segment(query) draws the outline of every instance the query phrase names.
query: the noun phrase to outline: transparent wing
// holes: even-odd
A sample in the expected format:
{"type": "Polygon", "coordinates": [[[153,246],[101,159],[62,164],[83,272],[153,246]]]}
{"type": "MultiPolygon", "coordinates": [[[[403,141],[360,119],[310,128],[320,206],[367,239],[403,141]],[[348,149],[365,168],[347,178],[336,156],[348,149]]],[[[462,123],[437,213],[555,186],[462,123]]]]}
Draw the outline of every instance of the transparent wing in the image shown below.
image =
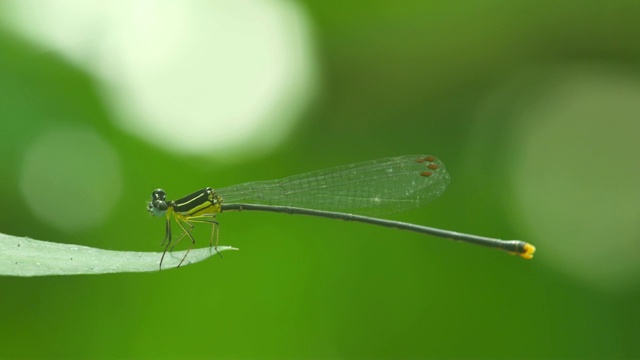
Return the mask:
{"type": "Polygon", "coordinates": [[[374,160],[311,172],[276,180],[251,182],[223,188],[215,190],[226,204],[239,203],[246,203],[297,207],[338,212],[348,212],[365,215],[379,215],[402,211],[421,206],[438,197],[444,192],[450,181],[450,177],[441,161],[432,156],[422,155],[411,155],[374,160]]]}

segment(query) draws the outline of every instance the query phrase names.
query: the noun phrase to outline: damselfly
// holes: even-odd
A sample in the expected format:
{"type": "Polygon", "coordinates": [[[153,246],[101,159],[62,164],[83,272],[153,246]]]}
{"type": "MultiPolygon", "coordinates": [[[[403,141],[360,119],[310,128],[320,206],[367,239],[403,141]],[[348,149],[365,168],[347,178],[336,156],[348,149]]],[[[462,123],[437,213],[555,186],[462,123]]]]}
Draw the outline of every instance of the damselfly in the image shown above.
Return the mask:
{"type": "Polygon", "coordinates": [[[440,196],[451,181],[443,163],[433,156],[411,155],[374,160],[306,173],[277,180],[251,182],[218,189],[204,188],[175,201],[167,201],[165,192],[161,189],[154,190],[147,209],[153,216],[166,216],[165,241],[166,245],[160,261],[160,267],[171,242],[171,217],[173,217],[183,232],[182,237],[188,236],[191,241],[190,247],[178,266],[180,266],[195,243],[192,231],[195,223],[206,223],[212,226],[210,245],[217,249],[219,224],[215,216],[222,212],[250,210],[297,214],[360,222],[411,231],[503,250],[530,260],[535,252],[535,246],[519,240],[502,240],[438,229],[414,224],[371,217],[419,207],[440,196]]]}

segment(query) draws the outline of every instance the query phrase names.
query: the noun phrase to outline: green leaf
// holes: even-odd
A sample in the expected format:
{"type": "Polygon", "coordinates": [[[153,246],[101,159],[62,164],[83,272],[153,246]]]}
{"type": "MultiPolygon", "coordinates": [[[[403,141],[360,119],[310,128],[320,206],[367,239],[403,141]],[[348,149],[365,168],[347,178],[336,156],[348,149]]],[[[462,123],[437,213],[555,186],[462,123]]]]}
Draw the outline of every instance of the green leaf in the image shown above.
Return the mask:
{"type": "MultiPolygon", "coordinates": [[[[158,271],[162,252],[146,252],[114,251],[76,245],[55,243],[13,236],[0,233],[0,275],[29,277],[30,276],[95,274],[158,271]]],[[[206,259],[218,253],[212,248],[192,249],[181,266],[192,264],[206,259]]],[[[166,253],[163,263],[163,270],[177,267],[186,251],[166,253]]],[[[224,246],[218,246],[218,252],[237,249],[232,247],[224,246]]]]}

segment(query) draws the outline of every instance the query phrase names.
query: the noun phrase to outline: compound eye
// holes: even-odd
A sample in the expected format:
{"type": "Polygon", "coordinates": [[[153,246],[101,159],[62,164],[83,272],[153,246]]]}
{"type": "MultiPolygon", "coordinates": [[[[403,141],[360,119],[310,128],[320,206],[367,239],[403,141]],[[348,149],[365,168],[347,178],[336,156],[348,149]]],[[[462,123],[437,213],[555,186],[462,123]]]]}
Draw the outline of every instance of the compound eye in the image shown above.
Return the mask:
{"type": "Polygon", "coordinates": [[[152,192],[152,201],[165,201],[166,199],[166,194],[164,190],[160,189],[157,189],[152,192]]]}

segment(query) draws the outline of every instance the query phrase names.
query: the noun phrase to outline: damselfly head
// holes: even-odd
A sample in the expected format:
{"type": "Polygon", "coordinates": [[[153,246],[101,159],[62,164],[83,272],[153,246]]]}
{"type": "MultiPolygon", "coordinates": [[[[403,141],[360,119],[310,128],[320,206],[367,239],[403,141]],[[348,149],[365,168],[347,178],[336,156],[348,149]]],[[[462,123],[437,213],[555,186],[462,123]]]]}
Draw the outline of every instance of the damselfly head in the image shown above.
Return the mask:
{"type": "Polygon", "coordinates": [[[168,207],[166,200],[166,193],[161,189],[157,189],[152,192],[150,203],[148,202],[147,210],[154,216],[162,216],[167,211],[168,207]]]}

